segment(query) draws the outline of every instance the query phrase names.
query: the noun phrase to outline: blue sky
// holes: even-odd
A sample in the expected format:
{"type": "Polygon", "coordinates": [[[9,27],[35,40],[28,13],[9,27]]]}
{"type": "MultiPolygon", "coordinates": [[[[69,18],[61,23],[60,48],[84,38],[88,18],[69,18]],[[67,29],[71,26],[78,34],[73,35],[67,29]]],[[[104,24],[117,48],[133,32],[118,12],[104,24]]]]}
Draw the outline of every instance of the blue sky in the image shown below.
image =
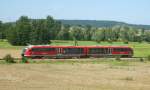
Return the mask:
{"type": "Polygon", "coordinates": [[[138,24],[146,24],[150,25],[150,0],[0,0],[0,20],[5,21],[3,22],[14,21],[17,19],[22,15],[25,15],[30,17],[31,18],[46,18],[47,15],[51,15],[52,16],[56,19],[79,19],[86,20],[84,19],[93,20],[110,20],[121,21],[129,23],[138,24]]]}

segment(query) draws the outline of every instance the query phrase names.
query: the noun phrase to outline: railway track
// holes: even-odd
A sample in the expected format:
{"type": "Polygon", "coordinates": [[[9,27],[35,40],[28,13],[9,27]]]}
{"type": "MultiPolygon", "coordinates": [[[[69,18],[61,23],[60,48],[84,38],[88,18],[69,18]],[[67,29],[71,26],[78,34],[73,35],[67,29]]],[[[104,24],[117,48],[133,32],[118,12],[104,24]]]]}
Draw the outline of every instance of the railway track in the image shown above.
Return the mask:
{"type": "MultiPolygon", "coordinates": [[[[92,58],[73,58],[65,59],[66,60],[83,60],[96,59],[96,60],[99,59],[117,59],[115,58],[107,58],[109,57],[105,58],[107,57],[100,58],[96,58],[90,57],[92,58]]],[[[130,58],[121,58],[119,59],[126,60],[139,59],[145,59],[147,57],[132,57],[130,58]]],[[[39,59],[32,59],[35,60],[64,60],[63,58],[61,59],[50,59],[46,58],[43,58],[39,59]]],[[[22,60],[22,58],[13,58],[16,60],[22,60]]],[[[1,57],[0,60],[3,60],[1,57]]]]}

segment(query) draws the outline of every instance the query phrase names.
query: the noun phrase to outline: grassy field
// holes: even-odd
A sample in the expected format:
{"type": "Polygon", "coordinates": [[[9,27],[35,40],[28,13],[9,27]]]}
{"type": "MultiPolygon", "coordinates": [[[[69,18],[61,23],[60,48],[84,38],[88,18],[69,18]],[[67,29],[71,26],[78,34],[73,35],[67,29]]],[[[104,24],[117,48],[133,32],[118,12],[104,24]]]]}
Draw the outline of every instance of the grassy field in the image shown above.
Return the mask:
{"type": "Polygon", "coordinates": [[[47,62],[42,61],[38,61],[33,63],[25,64],[1,64],[0,67],[0,90],[150,90],[150,77],[149,79],[150,73],[150,62],[129,61],[116,61],[110,60],[106,61],[96,60],[92,61],[88,60],[78,61],[65,61],[61,60],[63,61],[45,61],[47,62]]]}
{"type": "MultiPolygon", "coordinates": [[[[150,55],[150,44],[149,44],[145,42],[141,43],[135,42],[130,42],[129,44],[125,44],[122,42],[112,42],[114,43],[105,42],[97,43],[93,41],[78,41],[78,45],[83,46],[89,46],[96,45],[94,46],[102,45],[106,45],[111,46],[115,45],[120,46],[129,46],[133,48],[134,50],[134,56],[137,57],[148,57],[146,56],[150,55]]],[[[20,54],[23,47],[24,49],[24,46],[13,46],[11,45],[6,41],[2,42],[0,42],[0,49],[1,55],[0,53],[0,58],[4,57],[5,55],[10,53],[11,54],[15,57],[20,57],[20,54]]],[[[56,40],[52,40],[52,44],[50,45],[65,45],[69,46],[67,45],[71,46],[75,44],[74,43],[73,41],[64,41],[56,40]]]]}
{"type": "MultiPolygon", "coordinates": [[[[97,59],[91,58],[87,58],[89,59],[68,59],[67,61],[64,59],[52,60],[54,59],[46,60],[29,60],[30,63],[26,63],[26,64],[21,63],[9,64],[2,60],[0,62],[0,90],[150,90],[150,62],[148,61],[140,62],[140,59],[120,59],[123,61],[117,61],[113,59],[103,58],[97,59]]],[[[99,44],[95,42],[87,41],[79,41],[78,44],[81,45],[121,45],[130,46],[134,48],[135,52],[135,56],[145,56],[150,55],[150,45],[146,43],[134,43],[124,44],[121,42],[115,42],[111,44],[107,42],[103,42],[99,44]]],[[[7,42],[0,42],[0,58],[10,53],[13,57],[20,57],[21,49],[25,47],[23,46],[13,46],[11,45],[7,42]]],[[[52,45],[73,45],[73,41],[53,41],[52,45]]]]}

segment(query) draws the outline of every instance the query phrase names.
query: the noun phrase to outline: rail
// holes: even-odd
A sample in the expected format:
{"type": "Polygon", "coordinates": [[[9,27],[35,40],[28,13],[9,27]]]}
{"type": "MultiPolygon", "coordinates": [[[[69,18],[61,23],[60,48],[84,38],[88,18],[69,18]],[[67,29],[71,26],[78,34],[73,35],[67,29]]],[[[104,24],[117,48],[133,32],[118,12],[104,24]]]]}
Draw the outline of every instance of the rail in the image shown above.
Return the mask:
{"type": "MultiPolygon", "coordinates": [[[[146,59],[146,57],[136,57],[124,58],[124,57],[120,59],[142,59],[140,58],[146,59]]],[[[92,57],[90,58],[99,59],[107,59],[105,58],[110,59],[115,59],[115,57],[113,58],[108,57],[96,58],[92,57]]],[[[71,60],[76,59],[91,59],[89,58],[67,58],[69,59],[73,59],[71,60]]],[[[14,58],[14,60],[22,60],[22,58],[14,58]]],[[[49,58],[42,58],[43,61],[44,59],[47,60],[49,58]]],[[[5,59],[0,58],[0,60],[4,60],[5,59]]],[[[59,60],[57,59],[52,59],[55,60],[59,60]]],[[[51,60],[50,58],[49,60],[51,60]]],[[[67,60],[66,58],[65,60],[67,60]]],[[[62,59],[63,59],[63,58],[62,57],[62,59]]],[[[33,60],[34,60],[34,59],[33,58],[33,60]]],[[[36,59],[35,58],[35,60],[36,60],[36,59]]]]}

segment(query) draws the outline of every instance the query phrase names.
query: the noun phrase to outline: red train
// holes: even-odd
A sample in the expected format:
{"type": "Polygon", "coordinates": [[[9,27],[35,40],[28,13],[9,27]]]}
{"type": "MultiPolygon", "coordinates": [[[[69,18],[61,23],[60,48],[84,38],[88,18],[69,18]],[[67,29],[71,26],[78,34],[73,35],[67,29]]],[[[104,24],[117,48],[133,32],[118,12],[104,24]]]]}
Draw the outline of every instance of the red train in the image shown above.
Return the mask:
{"type": "Polygon", "coordinates": [[[132,57],[133,55],[133,49],[129,47],[125,46],[56,46],[40,45],[34,45],[36,46],[32,45],[34,46],[27,46],[27,47],[23,49],[22,54],[22,56],[30,58],[43,58],[41,57],[48,58],[81,58],[96,57],[96,58],[101,57],[114,57],[120,55],[118,56],[125,57],[132,57]]]}

